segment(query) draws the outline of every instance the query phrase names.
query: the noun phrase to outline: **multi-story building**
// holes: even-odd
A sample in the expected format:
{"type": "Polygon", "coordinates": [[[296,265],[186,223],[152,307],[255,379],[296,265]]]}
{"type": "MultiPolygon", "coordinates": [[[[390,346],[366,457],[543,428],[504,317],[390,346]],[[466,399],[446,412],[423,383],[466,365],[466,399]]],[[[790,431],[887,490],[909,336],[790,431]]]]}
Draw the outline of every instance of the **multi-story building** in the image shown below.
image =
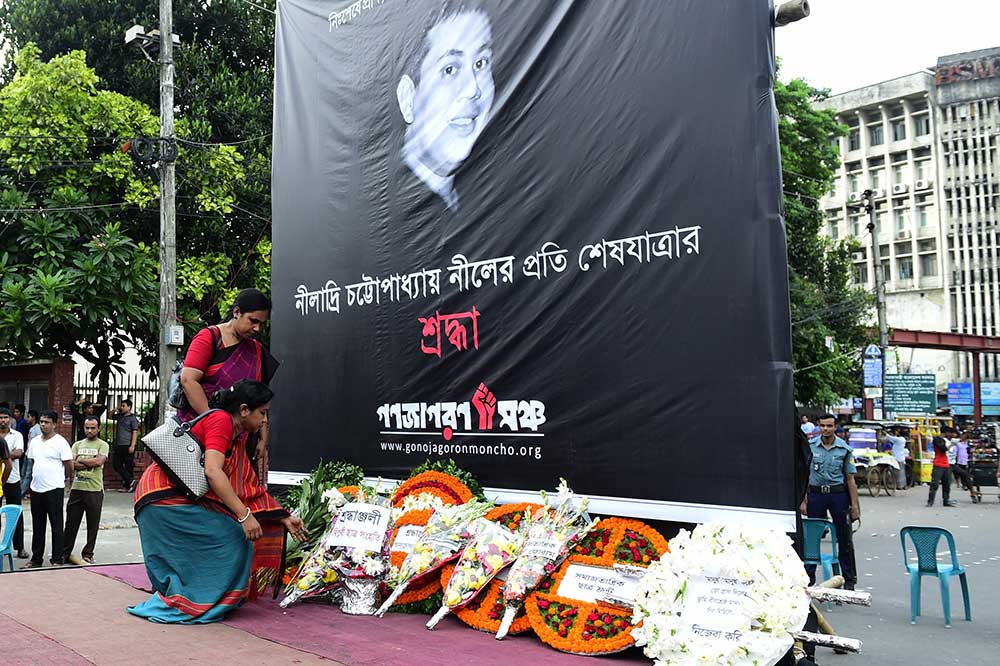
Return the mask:
{"type": "MultiPolygon", "coordinates": [[[[863,247],[855,256],[855,282],[872,288],[875,268],[867,215],[856,206],[866,188],[874,191],[878,254],[886,285],[886,312],[891,327],[1000,336],[1000,221],[997,198],[1000,187],[1000,155],[997,151],[997,137],[1000,132],[1000,48],[941,56],[935,68],[832,96],[822,106],[836,110],[838,119],[850,129],[848,135],[838,139],[843,162],[835,186],[820,202],[827,216],[824,233],[832,239],[858,237],[863,247]]],[[[972,375],[969,357],[942,351],[905,349],[889,356],[888,363],[898,360],[900,372],[935,372],[940,383],[972,375]]],[[[1000,377],[996,355],[984,355],[982,371],[985,376],[1000,377]]]]}

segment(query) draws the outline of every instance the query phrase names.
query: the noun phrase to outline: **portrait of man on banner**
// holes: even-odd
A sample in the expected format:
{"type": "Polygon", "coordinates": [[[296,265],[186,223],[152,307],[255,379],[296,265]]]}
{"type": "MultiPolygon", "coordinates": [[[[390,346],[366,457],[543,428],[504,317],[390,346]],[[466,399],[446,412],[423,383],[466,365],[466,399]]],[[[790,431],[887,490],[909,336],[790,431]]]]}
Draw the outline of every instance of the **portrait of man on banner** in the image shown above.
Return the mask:
{"type": "Polygon", "coordinates": [[[492,23],[486,11],[472,2],[464,0],[450,0],[431,9],[426,22],[406,45],[402,58],[402,74],[395,85],[395,98],[405,130],[401,152],[402,161],[419,180],[442,200],[449,210],[458,210],[461,196],[455,185],[455,173],[469,156],[490,118],[495,95],[493,68],[492,23]]]}

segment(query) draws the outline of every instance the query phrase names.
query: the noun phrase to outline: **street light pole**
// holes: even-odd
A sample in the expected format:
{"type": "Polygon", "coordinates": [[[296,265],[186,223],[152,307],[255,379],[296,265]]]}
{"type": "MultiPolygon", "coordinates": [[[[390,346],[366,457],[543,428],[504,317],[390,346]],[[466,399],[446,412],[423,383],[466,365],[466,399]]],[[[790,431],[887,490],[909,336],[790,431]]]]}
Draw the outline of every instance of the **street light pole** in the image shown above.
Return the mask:
{"type": "Polygon", "coordinates": [[[885,298],[885,277],[882,272],[881,265],[879,242],[878,236],[879,232],[873,198],[874,193],[870,188],[861,193],[864,200],[864,208],[870,218],[867,228],[870,233],[872,241],[872,253],[874,265],[874,281],[879,332],[879,345],[882,355],[882,364],[883,418],[887,418],[885,406],[885,372],[886,368],[888,335],[885,298]]]}
{"type": "Polygon", "coordinates": [[[170,344],[170,333],[177,324],[176,300],[175,161],[171,158],[162,160],[166,146],[174,141],[174,75],[172,27],[172,0],[159,0],[160,126],[160,281],[159,350],[159,422],[165,419],[168,406],[169,379],[176,361],[176,348],[170,344]]]}

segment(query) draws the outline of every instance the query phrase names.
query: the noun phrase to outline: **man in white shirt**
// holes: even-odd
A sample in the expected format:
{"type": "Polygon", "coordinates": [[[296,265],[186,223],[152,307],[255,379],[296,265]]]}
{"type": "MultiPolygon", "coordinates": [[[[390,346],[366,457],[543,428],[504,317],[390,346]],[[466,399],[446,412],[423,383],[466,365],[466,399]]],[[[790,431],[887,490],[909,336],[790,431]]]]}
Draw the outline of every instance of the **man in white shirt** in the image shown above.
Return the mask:
{"type": "Polygon", "coordinates": [[[72,450],[65,438],[55,432],[58,415],[52,411],[45,411],[40,416],[41,435],[29,442],[27,455],[33,462],[32,478],[31,482],[32,544],[31,560],[23,568],[33,568],[42,566],[45,547],[47,522],[51,526],[53,541],[50,563],[57,566],[63,564],[64,546],[63,500],[66,483],[74,477],[72,450]]]}
{"type": "Polygon", "coordinates": [[[812,423],[807,415],[802,415],[800,427],[803,432],[807,437],[812,435],[813,432],[817,427],[812,423]]]}
{"type": "Polygon", "coordinates": [[[903,433],[907,432],[897,427],[889,428],[887,438],[892,447],[891,451],[894,458],[899,463],[899,468],[897,472],[897,489],[903,490],[907,488],[906,475],[906,446],[907,440],[903,433]]]}
{"type": "MultiPolygon", "coordinates": [[[[21,506],[22,502],[20,466],[24,452],[24,440],[20,432],[11,428],[13,422],[9,411],[5,408],[0,408],[0,436],[6,443],[12,467],[11,472],[3,484],[3,499],[6,504],[21,506]]],[[[19,559],[26,559],[28,555],[24,548],[23,514],[18,520],[14,532],[12,544],[19,559]]]]}

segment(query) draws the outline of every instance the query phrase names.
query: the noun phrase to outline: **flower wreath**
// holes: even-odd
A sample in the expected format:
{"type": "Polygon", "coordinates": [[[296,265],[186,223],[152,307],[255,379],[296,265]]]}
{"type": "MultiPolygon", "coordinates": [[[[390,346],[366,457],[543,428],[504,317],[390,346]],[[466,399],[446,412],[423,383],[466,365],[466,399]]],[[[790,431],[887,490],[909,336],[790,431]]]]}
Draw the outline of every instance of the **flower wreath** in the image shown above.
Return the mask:
{"type": "Polygon", "coordinates": [[[408,479],[398,486],[392,498],[392,506],[397,507],[401,506],[407,496],[413,496],[423,494],[429,494],[437,497],[446,505],[464,504],[472,498],[472,493],[467,486],[456,477],[445,473],[434,471],[426,471],[408,479]]]}
{"type": "MultiPolygon", "coordinates": [[[[452,612],[467,625],[478,630],[495,634],[499,628],[505,609],[503,594],[504,582],[497,577],[490,581],[485,589],[466,605],[452,612]]],[[[531,503],[502,504],[489,511],[484,517],[512,530],[518,530],[526,512],[538,509],[542,505],[531,503]]],[[[517,616],[508,633],[517,634],[530,630],[530,624],[522,609],[517,616]]],[[[453,562],[442,568],[440,580],[441,588],[445,588],[456,566],[453,562]]]]}
{"type": "Polygon", "coordinates": [[[632,635],[631,609],[605,603],[583,601],[560,596],[556,593],[571,564],[611,567],[618,563],[645,567],[670,550],[667,541],[653,528],[639,521],[619,518],[607,518],[597,523],[594,528],[577,546],[570,557],[525,600],[525,607],[531,627],[543,642],[560,651],[592,656],[621,652],[636,643],[632,635]]]}
{"type": "MultiPolygon", "coordinates": [[[[412,525],[426,526],[434,510],[441,506],[463,504],[472,499],[472,491],[456,477],[445,473],[434,471],[427,471],[416,475],[405,481],[394,492],[391,504],[397,510],[410,509],[396,518],[394,528],[390,538],[390,548],[398,536],[399,528],[412,525]]],[[[404,606],[424,601],[441,591],[440,577],[435,573],[414,581],[398,599],[396,606],[404,606]]],[[[391,550],[390,562],[393,569],[398,570],[406,556],[406,552],[391,550]]]]}
{"type": "Polygon", "coordinates": [[[809,599],[804,589],[809,582],[802,563],[793,550],[791,540],[784,533],[748,526],[724,526],[720,524],[704,524],[689,532],[683,529],[671,543],[671,550],[649,568],[636,589],[634,621],[642,623],[633,632],[636,641],[657,665],[709,663],[723,666],[774,665],[793,644],[792,634],[803,627],[808,613],[809,599]],[[744,621],[733,631],[685,625],[682,619],[688,594],[699,585],[715,585],[710,594],[742,600],[744,621]]]}

